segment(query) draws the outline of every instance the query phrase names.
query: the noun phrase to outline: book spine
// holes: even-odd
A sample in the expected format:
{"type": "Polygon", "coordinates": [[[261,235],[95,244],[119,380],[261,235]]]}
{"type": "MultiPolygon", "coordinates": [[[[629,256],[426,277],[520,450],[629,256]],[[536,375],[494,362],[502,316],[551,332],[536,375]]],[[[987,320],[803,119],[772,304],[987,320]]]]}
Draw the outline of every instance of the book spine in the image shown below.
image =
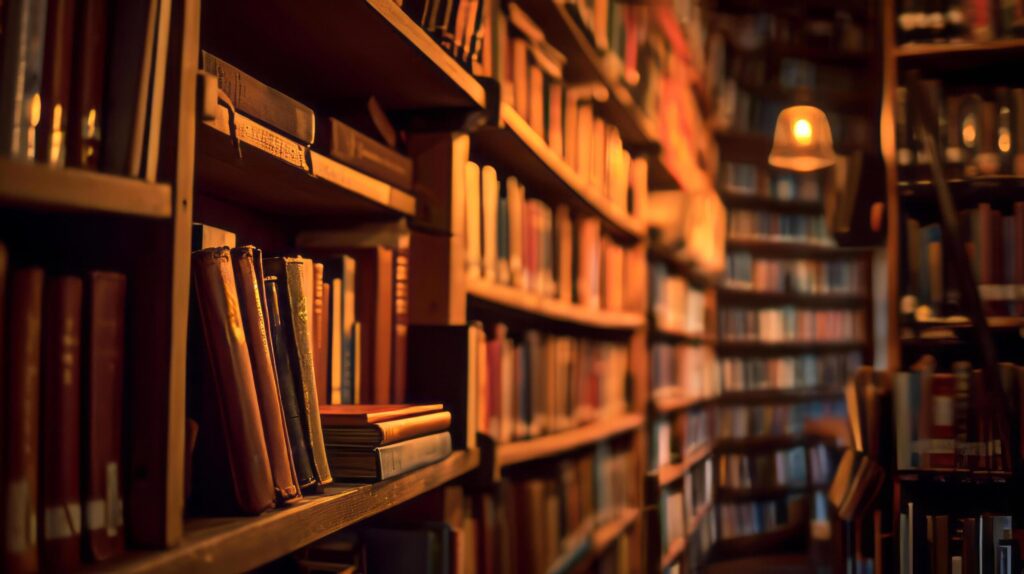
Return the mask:
{"type": "Polygon", "coordinates": [[[452,451],[451,434],[445,432],[416,439],[377,449],[379,476],[379,480],[385,480],[417,469],[441,460],[448,456],[452,451]]]}
{"type": "Polygon", "coordinates": [[[7,5],[3,35],[2,64],[0,82],[5,87],[0,94],[0,155],[14,159],[33,160],[38,157],[38,150],[32,104],[41,97],[45,44],[41,40],[45,37],[47,1],[39,0],[10,0],[7,5]]]}
{"type": "Polygon", "coordinates": [[[323,278],[324,270],[323,263],[313,263],[313,282],[312,313],[310,321],[314,370],[318,404],[327,404],[328,394],[328,387],[326,363],[326,350],[322,326],[326,315],[325,304],[326,306],[323,278]]]}
{"type": "Polygon", "coordinates": [[[6,458],[3,500],[5,532],[3,564],[5,572],[35,572],[40,567],[36,533],[39,474],[38,450],[39,440],[41,333],[44,272],[39,267],[13,271],[10,292],[7,359],[8,363],[7,402],[9,410],[5,416],[6,458]]]}
{"type": "Polygon", "coordinates": [[[43,568],[48,571],[69,571],[78,567],[80,558],[82,514],[79,477],[80,465],[81,323],[83,295],[83,281],[78,277],[64,276],[48,280],[46,284],[42,339],[42,388],[47,400],[40,425],[42,437],[41,490],[41,529],[40,552],[43,568]]]}
{"type": "Polygon", "coordinates": [[[75,11],[75,2],[71,0],[48,0],[44,72],[41,89],[41,111],[35,137],[39,145],[36,158],[40,162],[59,167],[65,165],[66,139],[72,75],[72,47],[74,35],[75,11]]]}
{"type": "Polygon", "coordinates": [[[393,300],[394,304],[393,317],[394,325],[392,359],[393,359],[391,401],[395,403],[403,403],[406,401],[408,345],[410,291],[409,265],[410,259],[410,240],[409,236],[403,236],[394,254],[394,293],[393,300]]]}
{"type": "Polygon", "coordinates": [[[405,191],[411,191],[413,186],[413,163],[411,159],[375,140],[342,122],[334,118],[330,118],[330,130],[329,155],[339,161],[405,191]]]}
{"type": "Polygon", "coordinates": [[[86,540],[86,555],[93,560],[102,561],[122,553],[124,549],[122,463],[121,464],[123,393],[124,385],[125,309],[127,290],[127,280],[124,274],[109,272],[91,272],[88,278],[87,321],[87,356],[86,377],[83,382],[84,390],[85,435],[84,440],[84,519],[83,530],[86,540]]]}
{"type": "Polygon", "coordinates": [[[214,378],[213,382],[223,429],[229,466],[237,504],[242,511],[256,515],[274,504],[274,492],[272,476],[258,403],[249,352],[237,297],[237,289],[231,268],[230,251],[226,248],[212,248],[193,252],[193,275],[197,301],[214,378]]]}
{"type": "Polygon", "coordinates": [[[105,111],[103,106],[105,61],[107,40],[107,0],[80,0],[77,36],[74,58],[72,89],[67,129],[67,162],[69,166],[95,169],[99,167],[102,131],[101,127],[105,118],[105,111]]]}

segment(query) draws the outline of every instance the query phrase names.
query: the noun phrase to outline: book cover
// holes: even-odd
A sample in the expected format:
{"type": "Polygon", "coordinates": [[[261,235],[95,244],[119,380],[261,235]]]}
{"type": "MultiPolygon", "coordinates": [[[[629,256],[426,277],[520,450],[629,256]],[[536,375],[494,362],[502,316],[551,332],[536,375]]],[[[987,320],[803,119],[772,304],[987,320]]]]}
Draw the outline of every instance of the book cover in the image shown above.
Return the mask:
{"type": "Polygon", "coordinates": [[[328,447],[328,456],[333,474],[347,480],[386,480],[442,460],[452,452],[452,436],[447,432],[442,432],[407,440],[397,443],[368,450],[343,447],[332,445],[328,447]]]}
{"type": "Polygon", "coordinates": [[[324,426],[366,426],[394,420],[444,411],[443,405],[438,403],[428,404],[391,404],[325,405],[321,413],[321,418],[324,426]]]}
{"type": "Polygon", "coordinates": [[[337,118],[328,118],[326,126],[321,130],[323,137],[318,139],[318,149],[323,149],[329,156],[338,161],[405,191],[411,191],[413,187],[414,171],[412,159],[405,155],[373,139],[337,118]]]}

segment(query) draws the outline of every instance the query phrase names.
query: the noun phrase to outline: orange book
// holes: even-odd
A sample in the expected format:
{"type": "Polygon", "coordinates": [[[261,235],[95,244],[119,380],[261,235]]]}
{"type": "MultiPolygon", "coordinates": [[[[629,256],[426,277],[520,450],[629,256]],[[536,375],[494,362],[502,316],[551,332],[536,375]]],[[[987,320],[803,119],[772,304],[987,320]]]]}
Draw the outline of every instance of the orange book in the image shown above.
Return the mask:
{"type": "Polygon", "coordinates": [[[443,404],[360,404],[356,405],[326,405],[321,408],[321,419],[324,426],[360,426],[374,424],[409,417],[442,411],[443,404]]]}

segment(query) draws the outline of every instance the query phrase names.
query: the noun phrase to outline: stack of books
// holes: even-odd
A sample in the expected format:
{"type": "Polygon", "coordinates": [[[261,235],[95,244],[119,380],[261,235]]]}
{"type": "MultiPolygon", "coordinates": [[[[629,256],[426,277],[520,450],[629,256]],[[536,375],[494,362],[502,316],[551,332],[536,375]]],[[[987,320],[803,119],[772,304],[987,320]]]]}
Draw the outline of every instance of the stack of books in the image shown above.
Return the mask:
{"type": "Polygon", "coordinates": [[[439,404],[425,405],[323,405],[320,413],[327,458],[333,476],[340,480],[355,481],[379,481],[397,476],[442,460],[452,452],[451,436],[448,430],[451,424],[451,414],[439,404]]]}

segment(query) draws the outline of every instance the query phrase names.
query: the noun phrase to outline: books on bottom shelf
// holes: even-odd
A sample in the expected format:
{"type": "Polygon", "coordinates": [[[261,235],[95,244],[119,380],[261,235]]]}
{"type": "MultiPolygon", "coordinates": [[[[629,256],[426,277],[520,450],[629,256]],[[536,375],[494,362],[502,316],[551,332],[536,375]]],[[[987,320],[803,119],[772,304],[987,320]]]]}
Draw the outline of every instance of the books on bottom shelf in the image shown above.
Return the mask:
{"type": "Polygon", "coordinates": [[[332,475],[339,480],[364,481],[385,480],[442,460],[452,452],[451,434],[447,431],[451,424],[451,414],[439,404],[431,405],[325,405],[321,407],[321,419],[327,456],[332,475]]]}
{"type": "Polygon", "coordinates": [[[1019,548],[1024,532],[1014,529],[1012,515],[986,512],[982,513],[940,514],[931,512],[919,503],[910,501],[901,506],[898,527],[898,558],[901,572],[928,572],[958,574],[966,572],[981,574],[999,574],[1018,571],[1020,567],[1019,548]]]}

